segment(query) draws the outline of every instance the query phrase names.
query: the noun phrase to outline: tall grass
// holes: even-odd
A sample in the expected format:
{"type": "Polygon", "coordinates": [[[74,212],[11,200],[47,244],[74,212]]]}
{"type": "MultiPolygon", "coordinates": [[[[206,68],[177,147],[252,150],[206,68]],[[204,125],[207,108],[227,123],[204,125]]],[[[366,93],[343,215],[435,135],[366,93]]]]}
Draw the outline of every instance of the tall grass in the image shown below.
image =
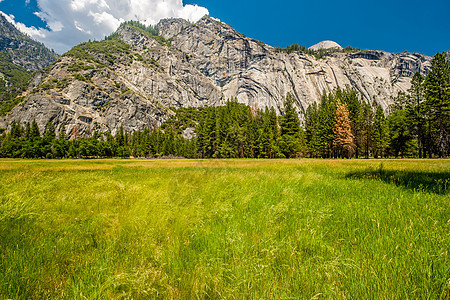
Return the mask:
{"type": "Polygon", "coordinates": [[[0,298],[63,298],[88,299],[125,298],[146,299],[151,298],[302,299],[321,298],[344,299],[446,299],[450,298],[449,238],[450,230],[449,187],[450,160],[402,161],[240,160],[139,161],[135,160],[46,161],[2,160],[0,164],[0,298]]]}

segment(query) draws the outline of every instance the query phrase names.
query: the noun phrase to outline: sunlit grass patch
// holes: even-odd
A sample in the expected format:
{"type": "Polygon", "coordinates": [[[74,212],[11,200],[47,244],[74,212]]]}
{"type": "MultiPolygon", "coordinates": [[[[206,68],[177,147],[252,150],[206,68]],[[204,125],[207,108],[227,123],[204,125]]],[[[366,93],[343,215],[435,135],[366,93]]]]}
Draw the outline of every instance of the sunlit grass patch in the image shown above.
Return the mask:
{"type": "Polygon", "coordinates": [[[449,214],[448,189],[436,178],[445,180],[450,168],[450,161],[364,160],[96,160],[42,161],[0,160],[0,298],[178,298],[264,298],[420,298],[445,299],[449,297],[449,214]],[[386,180],[379,174],[388,174],[398,179],[386,180]],[[421,180],[424,188],[417,187],[421,180]]]}

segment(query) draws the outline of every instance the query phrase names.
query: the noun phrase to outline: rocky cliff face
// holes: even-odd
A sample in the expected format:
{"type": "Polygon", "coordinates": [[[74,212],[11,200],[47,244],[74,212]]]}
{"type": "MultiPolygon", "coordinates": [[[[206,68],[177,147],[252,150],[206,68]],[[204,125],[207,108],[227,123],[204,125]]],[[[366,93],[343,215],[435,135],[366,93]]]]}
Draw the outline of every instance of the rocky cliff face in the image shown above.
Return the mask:
{"type": "Polygon", "coordinates": [[[44,45],[36,41],[25,35],[18,30],[10,23],[6,19],[1,13],[0,16],[0,50],[8,54],[13,63],[24,68],[29,71],[35,71],[43,68],[49,65],[57,59],[58,55],[44,46],[44,45]]]}
{"type": "Polygon", "coordinates": [[[447,60],[449,63],[450,65],[450,50],[445,52],[444,53],[444,54],[447,59],[447,60]]]}
{"type": "Polygon", "coordinates": [[[410,86],[410,78],[415,72],[428,73],[430,66],[430,58],[421,54],[409,53],[392,54],[380,51],[361,51],[353,53],[336,52],[318,60],[315,56],[302,53],[288,53],[277,51],[272,47],[242,35],[229,26],[206,16],[193,26],[182,20],[163,20],[158,26],[160,32],[165,38],[170,39],[173,47],[191,55],[191,61],[202,74],[209,78],[219,87],[226,98],[236,96],[240,102],[261,107],[272,106],[280,109],[287,93],[292,93],[301,112],[309,105],[318,100],[323,92],[328,92],[337,87],[351,86],[360,92],[366,101],[380,103],[385,109],[392,102],[392,98],[400,91],[406,91],[410,86]]]}
{"type": "Polygon", "coordinates": [[[192,107],[222,105],[230,98],[236,97],[238,101],[258,108],[273,107],[281,113],[286,93],[292,93],[299,111],[303,113],[310,104],[319,100],[322,93],[330,91],[337,87],[351,86],[360,92],[364,101],[380,103],[385,109],[392,102],[392,98],[400,91],[406,91],[410,85],[410,78],[415,72],[428,73],[430,66],[430,58],[423,55],[410,53],[392,54],[380,51],[364,51],[348,53],[344,51],[337,51],[320,59],[312,55],[279,51],[270,46],[242,35],[228,25],[205,16],[196,25],[180,19],[162,20],[157,27],[161,36],[155,37],[141,29],[128,25],[120,26],[114,40],[89,43],[78,46],[58,60],[49,72],[35,77],[31,88],[26,94],[26,100],[0,121],[0,127],[6,127],[11,120],[31,121],[35,118],[42,130],[49,120],[59,126],[64,122],[70,136],[74,137],[94,130],[115,132],[120,124],[128,131],[157,126],[171,115],[171,107],[192,107]]]}

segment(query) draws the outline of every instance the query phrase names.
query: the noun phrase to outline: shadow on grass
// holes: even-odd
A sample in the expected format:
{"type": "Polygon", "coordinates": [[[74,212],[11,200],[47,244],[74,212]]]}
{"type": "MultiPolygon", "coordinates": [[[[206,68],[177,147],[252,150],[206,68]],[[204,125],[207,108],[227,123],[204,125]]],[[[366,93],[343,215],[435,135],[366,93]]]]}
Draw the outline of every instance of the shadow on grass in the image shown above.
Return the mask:
{"type": "Polygon", "coordinates": [[[450,186],[450,172],[447,171],[439,172],[411,171],[399,170],[384,170],[382,164],[377,168],[371,168],[361,171],[357,171],[346,174],[345,178],[354,179],[381,180],[381,181],[410,189],[443,195],[449,194],[450,186]]]}

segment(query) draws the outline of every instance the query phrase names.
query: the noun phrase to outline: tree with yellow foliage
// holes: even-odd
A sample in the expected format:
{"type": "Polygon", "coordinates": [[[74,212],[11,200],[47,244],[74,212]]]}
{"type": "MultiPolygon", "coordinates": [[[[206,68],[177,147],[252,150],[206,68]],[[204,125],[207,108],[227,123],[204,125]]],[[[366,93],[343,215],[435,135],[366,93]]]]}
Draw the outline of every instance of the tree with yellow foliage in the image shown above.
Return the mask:
{"type": "Polygon", "coordinates": [[[351,125],[349,116],[349,112],[346,103],[338,105],[336,112],[336,119],[334,130],[333,148],[335,157],[344,158],[349,158],[354,155],[355,151],[354,137],[351,130],[351,125]]]}

